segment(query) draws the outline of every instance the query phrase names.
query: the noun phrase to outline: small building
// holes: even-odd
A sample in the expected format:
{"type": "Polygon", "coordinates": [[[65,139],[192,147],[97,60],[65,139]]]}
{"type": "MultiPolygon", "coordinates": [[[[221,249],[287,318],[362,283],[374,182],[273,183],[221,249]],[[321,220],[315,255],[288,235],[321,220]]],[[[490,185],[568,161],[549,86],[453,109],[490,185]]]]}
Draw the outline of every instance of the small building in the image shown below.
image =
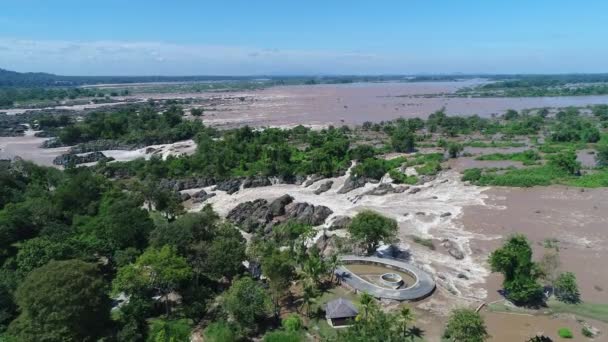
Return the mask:
{"type": "Polygon", "coordinates": [[[358,310],[351,301],[343,298],[338,298],[338,299],[331,301],[326,304],[325,310],[326,314],[326,318],[330,326],[335,327],[342,327],[350,325],[354,320],[358,314],[358,310]]]}

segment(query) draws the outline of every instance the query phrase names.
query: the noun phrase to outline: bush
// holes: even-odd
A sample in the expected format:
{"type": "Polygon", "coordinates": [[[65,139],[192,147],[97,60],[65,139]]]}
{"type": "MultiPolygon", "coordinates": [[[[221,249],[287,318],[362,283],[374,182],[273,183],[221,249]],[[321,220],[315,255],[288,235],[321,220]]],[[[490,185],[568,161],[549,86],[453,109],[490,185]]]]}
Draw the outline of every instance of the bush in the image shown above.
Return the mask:
{"type": "Polygon", "coordinates": [[[299,331],[302,327],[302,322],[301,318],[297,315],[296,314],[292,314],[286,318],[282,321],[282,325],[285,330],[289,332],[294,332],[299,331]]]}
{"type": "Polygon", "coordinates": [[[558,334],[561,338],[565,338],[569,339],[573,338],[573,335],[570,329],[566,328],[561,328],[558,330],[558,334]]]}
{"type": "Polygon", "coordinates": [[[417,236],[412,236],[412,240],[416,243],[424,246],[432,250],[435,250],[435,246],[432,240],[433,239],[427,239],[417,236]]]}
{"type": "Polygon", "coordinates": [[[566,272],[559,275],[554,285],[556,298],[561,301],[566,303],[575,304],[580,302],[580,296],[577,284],[575,275],[571,272],[566,272]]]}
{"type": "Polygon", "coordinates": [[[471,168],[473,169],[468,169],[464,170],[463,174],[462,181],[476,182],[481,178],[482,174],[482,173],[481,169],[477,168],[471,168]]]}
{"type": "Polygon", "coordinates": [[[441,165],[439,162],[435,161],[431,161],[419,167],[416,167],[416,170],[419,175],[436,175],[442,170],[441,165]]]}
{"type": "Polygon", "coordinates": [[[266,342],[299,342],[303,340],[301,336],[298,334],[294,332],[280,331],[274,331],[267,333],[264,337],[263,341],[266,342]]]}
{"type": "Polygon", "coordinates": [[[224,322],[213,322],[204,330],[203,334],[205,338],[205,341],[212,342],[230,342],[234,341],[238,339],[237,327],[233,326],[228,323],[224,322]]]}
{"type": "Polygon", "coordinates": [[[588,327],[584,326],[581,330],[582,335],[589,338],[593,338],[595,335],[588,327]]]}

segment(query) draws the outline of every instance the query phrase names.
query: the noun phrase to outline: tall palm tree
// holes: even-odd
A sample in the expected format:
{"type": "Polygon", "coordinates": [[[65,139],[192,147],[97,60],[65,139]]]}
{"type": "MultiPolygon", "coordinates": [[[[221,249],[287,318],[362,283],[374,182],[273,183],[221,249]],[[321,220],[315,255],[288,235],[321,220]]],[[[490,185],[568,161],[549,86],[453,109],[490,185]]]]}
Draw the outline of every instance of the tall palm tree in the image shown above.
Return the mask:
{"type": "Polygon", "coordinates": [[[321,275],[325,273],[326,266],[324,262],[320,257],[316,256],[310,256],[305,262],[303,266],[303,271],[306,277],[314,286],[318,286],[320,282],[321,275]]]}
{"type": "Polygon", "coordinates": [[[311,286],[304,286],[303,292],[302,303],[302,307],[306,306],[306,316],[310,318],[310,308],[313,303],[314,305],[316,295],[317,295],[315,288],[311,286]]]}
{"type": "Polygon", "coordinates": [[[400,324],[402,328],[403,334],[404,340],[407,334],[407,327],[410,322],[413,321],[414,317],[409,307],[403,307],[400,312],[399,316],[398,317],[400,324]]]}
{"type": "Polygon", "coordinates": [[[337,254],[333,254],[327,259],[326,263],[328,270],[330,274],[330,283],[333,282],[334,277],[336,269],[344,263],[342,261],[337,254]]]}
{"type": "Polygon", "coordinates": [[[368,312],[372,306],[373,304],[373,297],[366,292],[365,292],[361,295],[360,300],[361,305],[363,308],[365,313],[363,318],[367,320],[368,316],[368,312]]]}

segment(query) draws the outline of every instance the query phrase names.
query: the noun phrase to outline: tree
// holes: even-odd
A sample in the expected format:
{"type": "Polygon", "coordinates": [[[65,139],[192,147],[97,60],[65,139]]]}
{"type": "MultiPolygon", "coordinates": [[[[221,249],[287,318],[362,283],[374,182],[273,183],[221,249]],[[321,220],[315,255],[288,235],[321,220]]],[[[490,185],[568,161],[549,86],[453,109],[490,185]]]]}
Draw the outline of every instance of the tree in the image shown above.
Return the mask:
{"type": "Polygon", "coordinates": [[[375,305],[375,303],[373,297],[366,292],[363,292],[360,298],[360,303],[363,308],[365,313],[363,318],[366,319],[368,318],[368,314],[371,307],[375,305]]]}
{"type": "Polygon", "coordinates": [[[270,255],[262,259],[262,273],[268,278],[270,285],[270,291],[272,299],[275,318],[278,320],[280,313],[280,298],[285,295],[285,293],[289,291],[290,282],[295,278],[295,269],[292,261],[288,253],[276,250],[270,255]]]}
{"type": "Polygon", "coordinates": [[[399,313],[398,320],[402,330],[403,334],[403,338],[405,339],[407,335],[407,327],[410,322],[414,320],[414,317],[409,307],[402,307],[399,313]]]}
{"type": "Polygon", "coordinates": [[[391,137],[391,144],[395,150],[395,151],[400,152],[410,152],[414,151],[415,147],[415,136],[413,132],[407,127],[403,125],[401,125],[392,132],[391,137]]]}
{"type": "Polygon", "coordinates": [[[298,315],[294,314],[291,314],[282,321],[282,328],[289,332],[297,332],[301,330],[303,324],[301,319],[298,315]]]}
{"type": "Polygon", "coordinates": [[[327,258],[325,262],[330,276],[330,282],[333,282],[335,274],[337,268],[341,266],[343,263],[339,256],[337,256],[339,255],[334,253],[327,258]]]}
{"type": "Polygon", "coordinates": [[[225,296],[224,303],[225,308],[239,325],[247,330],[261,320],[267,317],[269,300],[268,295],[261,285],[249,277],[244,277],[234,281],[232,285],[227,292],[225,296]]]}
{"type": "Polygon", "coordinates": [[[575,175],[580,172],[581,164],[577,161],[577,157],[575,152],[571,150],[566,151],[558,153],[550,158],[549,164],[556,168],[564,171],[571,175],[575,175]]]}
{"type": "Polygon", "coordinates": [[[598,167],[604,167],[608,166],[608,144],[603,143],[605,144],[599,144],[596,148],[596,153],[595,157],[596,163],[598,167]]]}
{"type": "Polygon", "coordinates": [[[306,316],[310,317],[310,310],[313,303],[314,305],[315,299],[318,295],[318,293],[316,288],[310,285],[304,285],[302,299],[302,308],[306,307],[306,316]]]}
{"type": "Polygon", "coordinates": [[[193,116],[198,117],[203,115],[204,111],[202,108],[193,108],[190,110],[190,114],[193,116]]]}
{"type": "Polygon", "coordinates": [[[95,265],[76,260],[52,261],[45,265],[30,272],[18,288],[15,294],[15,298],[20,310],[20,316],[10,324],[8,332],[19,340],[24,341],[95,341],[112,325],[109,318],[111,303],[106,291],[106,286],[95,265]]]}
{"type": "Polygon", "coordinates": [[[349,227],[349,231],[352,239],[365,245],[368,254],[374,253],[381,241],[389,242],[395,238],[398,229],[397,222],[393,219],[388,218],[376,212],[370,210],[366,210],[357,214],[353,219],[349,227]]]}
{"type": "Polygon", "coordinates": [[[557,248],[546,248],[544,254],[539,263],[539,268],[542,274],[543,278],[549,286],[553,289],[558,275],[558,271],[560,264],[559,256],[559,252],[557,248]]]}
{"type": "Polygon", "coordinates": [[[278,330],[267,333],[264,337],[263,342],[298,342],[303,341],[303,338],[298,333],[286,331],[285,331],[278,330]]]}
{"type": "Polygon", "coordinates": [[[555,294],[558,299],[559,300],[566,303],[575,304],[580,302],[580,295],[577,284],[575,275],[571,272],[560,273],[555,282],[555,294]]]}
{"type": "Polygon", "coordinates": [[[463,145],[455,142],[450,142],[448,145],[447,150],[450,157],[451,158],[457,158],[463,150],[464,149],[463,145]]]}
{"type": "Polygon", "coordinates": [[[114,293],[123,292],[130,294],[139,294],[143,290],[153,290],[157,292],[165,302],[166,315],[170,315],[170,302],[168,295],[179,287],[181,283],[191,278],[192,271],[185,258],[177,255],[175,247],[169,246],[164,246],[159,249],[153,248],[149,248],[132,264],[119,268],[118,273],[113,283],[114,293]]]}
{"type": "Polygon", "coordinates": [[[489,337],[484,320],[483,319],[480,314],[468,309],[457,309],[451,313],[444,335],[449,341],[462,342],[483,342],[489,337]]]}
{"type": "Polygon", "coordinates": [[[541,285],[537,283],[537,279],[540,273],[537,266],[532,260],[532,249],[527,239],[524,235],[518,234],[510,237],[506,243],[502,247],[491,253],[489,261],[493,272],[501,272],[504,277],[503,285],[507,293],[507,298],[518,304],[533,304],[542,300],[543,295],[541,285]]]}
{"type": "Polygon", "coordinates": [[[211,323],[204,331],[203,334],[205,338],[205,341],[212,342],[229,342],[238,341],[239,339],[238,327],[223,321],[211,323]]]}
{"type": "Polygon", "coordinates": [[[318,253],[311,253],[308,257],[304,262],[302,266],[302,271],[305,275],[306,279],[311,285],[316,287],[320,284],[321,278],[326,272],[327,268],[324,261],[318,253]]]}
{"type": "Polygon", "coordinates": [[[340,329],[337,336],[336,341],[341,342],[366,342],[371,341],[375,342],[390,341],[404,341],[397,316],[393,314],[383,312],[378,306],[371,304],[368,310],[367,318],[356,319],[351,327],[344,329],[340,329]]]}
{"type": "Polygon", "coordinates": [[[157,319],[152,322],[149,336],[147,341],[152,342],[190,342],[191,327],[186,319],[174,320],[167,320],[157,319]]]}
{"type": "Polygon", "coordinates": [[[230,225],[223,224],[219,227],[216,232],[212,241],[208,245],[206,252],[206,268],[205,273],[210,276],[216,278],[220,278],[224,276],[230,279],[242,272],[243,267],[242,263],[246,258],[246,241],[241,234],[239,230],[230,225]]]}

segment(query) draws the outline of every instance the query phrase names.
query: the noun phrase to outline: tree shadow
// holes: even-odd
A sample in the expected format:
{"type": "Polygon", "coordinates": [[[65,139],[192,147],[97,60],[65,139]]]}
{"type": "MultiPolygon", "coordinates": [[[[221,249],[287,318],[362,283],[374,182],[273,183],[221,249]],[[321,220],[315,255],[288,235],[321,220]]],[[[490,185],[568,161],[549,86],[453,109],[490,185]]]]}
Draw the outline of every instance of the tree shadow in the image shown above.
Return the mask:
{"type": "Polygon", "coordinates": [[[422,339],[424,337],[425,333],[425,331],[420,328],[416,326],[411,326],[413,327],[409,328],[407,333],[410,338],[418,338],[422,339]]]}

